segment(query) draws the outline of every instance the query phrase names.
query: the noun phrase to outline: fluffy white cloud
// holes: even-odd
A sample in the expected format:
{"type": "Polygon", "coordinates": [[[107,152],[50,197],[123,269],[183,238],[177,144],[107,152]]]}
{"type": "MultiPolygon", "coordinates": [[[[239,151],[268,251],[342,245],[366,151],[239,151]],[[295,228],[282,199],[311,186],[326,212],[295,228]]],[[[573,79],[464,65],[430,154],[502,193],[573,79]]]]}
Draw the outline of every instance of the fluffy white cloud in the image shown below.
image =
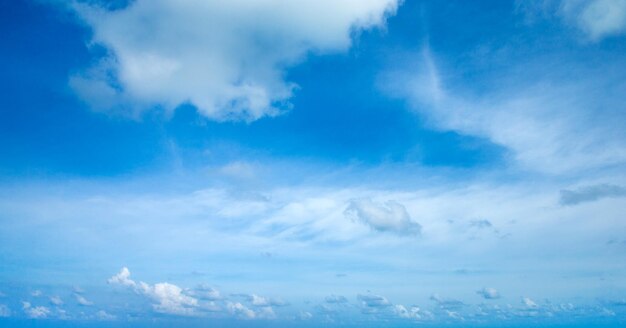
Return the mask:
{"type": "Polygon", "coordinates": [[[137,284],[131,279],[130,278],[130,272],[128,268],[127,267],[123,267],[119,273],[115,275],[108,279],[108,283],[111,284],[119,284],[121,285],[134,287],[137,284]]]}
{"type": "Polygon", "coordinates": [[[523,297],[521,301],[524,306],[528,308],[535,309],[539,307],[533,300],[527,297],[523,297]]]}
{"type": "Polygon", "coordinates": [[[51,313],[51,311],[46,307],[42,306],[38,306],[34,307],[28,302],[22,302],[22,307],[26,315],[31,318],[44,318],[48,317],[51,313]]]}
{"type": "Polygon", "coordinates": [[[76,301],[82,306],[89,306],[93,305],[93,302],[90,301],[86,299],[86,298],[79,294],[75,294],[76,301]]]}
{"type": "Polygon", "coordinates": [[[71,84],[86,100],[99,107],[113,107],[126,106],[130,103],[137,108],[159,105],[169,111],[184,103],[192,103],[204,116],[218,120],[254,120],[264,116],[276,115],[286,107],[296,85],[284,80],[285,69],[301,60],[308,52],[322,53],[346,50],[350,46],[352,34],[357,31],[383,25],[387,15],[394,13],[398,5],[398,0],[308,0],[294,1],[284,0],[236,1],[170,0],[137,0],[124,9],[110,10],[92,5],[74,4],[74,9],[93,30],[93,42],[105,46],[111,55],[87,72],[72,77],[71,84]]]}
{"type": "Polygon", "coordinates": [[[429,311],[423,310],[416,306],[412,306],[408,308],[403,305],[397,304],[399,305],[394,305],[394,313],[402,318],[409,319],[417,320],[432,319],[434,315],[429,311]]]}
{"type": "Polygon", "coordinates": [[[411,220],[410,216],[404,206],[394,201],[388,201],[383,204],[374,203],[371,199],[361,199],[359,200],[352,200],[345,212],[346,215],[368,225],[373,229],[379,231],[388,231],[403,235],[418,235],[421,230],[421,226],[417,223],[411,220]]]}
{"type": "Polygon", "coordinates": [[[51,297],[50,298],[50,303],[54,305],[59,306],[63,304],[63,303],[62,299],[58,296],[53,296],[51,297]]]}
{"type": "Polygon", "coordinates": [[[146,296],[156,302],[152,307],[156,312],[170,314],[188,316],[196,315],[199,304],[198,299],[185,294],[182,288],[169,283],[159,283],[152,285],[142,282],[136,282],[130,278],[130,271],[125,266],[120,272],[109,279],[108,282],[112,284],[119,284],[125,286],[131,287],[138,293],[146,296]]]}

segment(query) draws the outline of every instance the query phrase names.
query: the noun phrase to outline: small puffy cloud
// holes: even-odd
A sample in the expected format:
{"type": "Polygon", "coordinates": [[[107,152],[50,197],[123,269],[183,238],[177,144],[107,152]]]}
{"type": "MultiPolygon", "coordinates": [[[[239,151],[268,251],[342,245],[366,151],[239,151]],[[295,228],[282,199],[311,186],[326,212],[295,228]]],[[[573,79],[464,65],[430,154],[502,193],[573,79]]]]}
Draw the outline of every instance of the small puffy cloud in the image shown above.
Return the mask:
{"type": "Polygon", "coordinates": [[[32,292],[31,291],[31,296],[35,297],[39,297],[43,295],[43,294],[40,290],[36,290],[32,292]]]}
{"type": "Polygon", "coordinates": [[[496,299],[500,298],[500,294],[499,293],[496,289],[488,287],[485,287],[480,290],[477,291],[477,293],[485,299],[496,299]]]}
{"type": "Polygon", "coordinates": [[[344,213],[346,216],[363,223],[369,226],[376,231],[393,232],[402,235],[419,235],[421,231],[421,225],[411,220],[411,218],[406,209],[403,205],[394,201],[388,201],[383,204],[376,203],[369,199],[351,200],[344,213]]]}
{"type": "Polygon", "coordinates": [[[87,102],[100,109],[127,108],[142,109],[156,105],[169,111],[183,104],[193,104],[203,116],[216,120],[253,120],[266,116],[276,115],[289,106],[288,102],[297,85],[285,80],[285,69],[303,60],[309,52],[322,53],[343,51],[349,48],[354,32],[383,25],[387,16],[396,11],[399,0],[301,0],[215,1],[193,0],[136,0],[126,7],[115,10],[95,5],[98,2],[73,2],[75,11],[93,31],[92,43],[104,46],[110,55],[90,70],[72,77],[71,85],[87,102]]]}
{"type": "Polygon", "coordinates": [[[523,297],[522,300],[522,304],[526,307],[531,309],[535,309],[539,307],[533,300],[527,297],[523,297]]]}
{"type": "Polygon", "coordinates": [[[43,318],[47,318],[51,313],[51,312],[47,307],[41,306],[34,307],[28,302],[22,302],[22,307],[25,314],[30,318],[37,318],[35,319],[43,318]]]}
{"type": "Polygon", "coordinates": [[[560,205],[571,206],[586,202],[591,202],[606,198],[626,197],[626,188],[621,186],[609,184],[596,184],[598,185],[593,185],[581,187],[575,190],[561,190],[560,195],[560,205]]]}
{"type": "Polygon", "coordinates": [[[5,304],[0,304],[0,317],[9,317],[11,316],[11,312],[8,306],[4,305],[5,304]]]}
{"type": "Polygon", "coordinates": [[[326,303],[335,304],[340,304],[347,303],[348,301],[346,297],[339,295],[330,295],[324,298],[326,303]]]}
{"type": "Polygon", "coordinates": [[[82,306],[90,306],[94,303],[88,300],[83,296],[79,294],[76,294],[74,295],[77,302],[82,306]]]}
{"type": "Polygon", "coordinates": [[[62,305],[63,303],[62,299],[58,296],[53,296],[49,298],[51,304],[58,306],[62,305]]]}
{"type": "Polygon", "coordinates": [[[131,280],[130,277],[130,272],[128,268],[127,267],[123,267],[119,273],[109,278],[107,282],[110,284],[117,284],[125,286],[129,286],[133,287],[137,285],[136,284],[135,281],[131,280]]]}

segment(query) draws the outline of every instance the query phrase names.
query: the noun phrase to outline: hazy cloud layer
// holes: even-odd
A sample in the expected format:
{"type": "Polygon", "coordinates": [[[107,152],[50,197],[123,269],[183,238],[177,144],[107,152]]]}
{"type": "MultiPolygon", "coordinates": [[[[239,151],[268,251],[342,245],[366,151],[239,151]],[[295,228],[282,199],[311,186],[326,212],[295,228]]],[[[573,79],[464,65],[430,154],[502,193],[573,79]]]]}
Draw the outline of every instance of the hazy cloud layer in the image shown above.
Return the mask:
{"type": "Polygon", "coordinates": [[[596,185],[584,186],[574,190],[561,190],[560,195],[560,204],[568,206],[575,205],[586,202],[593,202],[605,198],[626,197],[626,188],[617,185],[607,184],[598,184],[596,185]]]}

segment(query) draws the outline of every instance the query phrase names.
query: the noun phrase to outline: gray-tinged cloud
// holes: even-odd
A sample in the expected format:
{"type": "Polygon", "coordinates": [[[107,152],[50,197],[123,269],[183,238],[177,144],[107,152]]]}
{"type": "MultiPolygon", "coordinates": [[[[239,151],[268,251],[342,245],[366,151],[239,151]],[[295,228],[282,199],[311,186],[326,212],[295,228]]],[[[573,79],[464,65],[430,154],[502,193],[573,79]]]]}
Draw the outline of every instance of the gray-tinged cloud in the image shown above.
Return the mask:
{"type": "Polygon", "coordinates": [[[360,294],[356,297],[360,302],[362,312],[367,313],[377,313],[380,309],[385,308],[392,306],[391,302],[386,298],[382,296],[369,294],[365,295],[360,294]]]}
{"type": "Polygon", "coordinates": [[[620,186],[609,184],[598,184],[589,186],[581,187],[575,190],[561,190],[560,195],[560,204],[568,206],[576,205],[582,203],[596,201],[605,198],[626,197],[626,188],[620,186]]]}
{"type": "Polygon", "coordinates": [[[500,298],[500,294],[499,293],[495,288],[485,287],[480,290],[477,291],[477,294],[481,295],[484,299],[496,299],[500,298]]]}
{"type": "Polygon", "coordinates": [[[460,309],[466,305],[462,302],[462,301],[454,299],[444,298],[437,294],[433,294],[430,298],[432,301],[436,302],[439,307],[445,310],[447,310],[451,311],[460,309]]]}
{"type": "Polygon", "coordinates": [[[393,232],[402,235],[419,235],[421,231],[421,225],[411,220],[411,218],[406,209],[403,205],[394,201],[388,201],[383,204],[376,203],[369,199],[360,199],[358,200],[352,200],[349,204],[348,208],[344,212],[346,216],[366,224],[376,231],[389,232],[393,232]]]}
{"type": "Polygon", "coordinates": [[[198,298],[198,299],[214,301],[222,298],[221,293],[216,289],[207,285],[201,285],[196,288],[192,290],[189,291],[189,295],[198,298]]]}
{"type": "Polygon", "coordinates": [[[215,1],[193,0],[136,0],[127,7],[113,11],[97,6],[92,2],[82,2],[73,6],[78,15],[93,29],[93,42],[108,48],[110,55],[90,70],[73,77],[70,82],[74,89],[93,106],[105,109],[125,107],[147,108],[157,105],[170,111],[182,104],[191,103],[206,117],[217,120],[254,120],[264,116],[276,115],[289,106],[288,101],[297,85],[284,80],[284,69],[299,62],[310,52],[321,53],[343,51],[351,46],[351,37],[354,32],[383,25],[387,16],[396,11],[398,0],[299,0],[215,1]]]}
{"type": "Polygon", "coordinates": [[[348,301],[346,297],[339,295],[330,295],[324,298],[326,303],[335,304],[340,304],[347,303],[348,301]]]}
{"type": "Polygon", "coordinates": [[[471,221],[469,225],[472,227],[481,229],[485,228],[489,228],[493,227],[492,223],[488,220],[473,220],[475,221],[471,221]]]}

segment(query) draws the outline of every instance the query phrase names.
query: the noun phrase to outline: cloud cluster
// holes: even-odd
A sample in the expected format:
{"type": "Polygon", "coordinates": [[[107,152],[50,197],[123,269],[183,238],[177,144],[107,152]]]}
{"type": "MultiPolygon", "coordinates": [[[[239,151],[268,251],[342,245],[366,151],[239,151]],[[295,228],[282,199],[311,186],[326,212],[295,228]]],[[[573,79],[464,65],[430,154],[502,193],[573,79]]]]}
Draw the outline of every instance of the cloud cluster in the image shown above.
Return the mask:
{"type": "Polygon", "coordinates": [[[237,1],[169,0],[136,0],[126,7],[113,10],[82,2],[73,4],[74,11],[93,29],[93,43],[104,46],[110,54],[89,70],[72,77],[71,85],[86,100],[94,106],[106,109],[126,106],[140,109],[158,105],[169,111],[185,103],[193,104],[206,117],[217,120],[253,120],[266,116],[277,115],[285,108],[297,85],[284,80],[285,69],[300,61],[309,52],[322,53],[343,51],[350,47],[352,34],[359,31],[383,25],[387,16],[394,13],[398,5],[398,0],[306,0],[294,2],[286,0],[237,1]]]}
{"type": "Polygon", "coordinates": [[[48,317],[51,313],[50,309],[46,307],[42,306],[37,306],[33,307],[30,302],[22,302],[22,308],[25,314],[30,318],[38,319],[40,318],[44,318],[48,317]]]}
{"type": "Polygon", "coordinates": [[[406,209],[403,205],[394,201],[388,201],[382,205],[374,202],[370,199],[360,199],[351,201],[344,213],[349,217],[357,220],[369,226],[374,230],[385,232],[393,232],[402,235],[419,235],[421,231],[421,225],[411,220],[411,218],[406,209]]]}
{"type": "Polygon", "coordinates": [[[120,272],[108,279],[108,283],[131,288],[135,292],[148,298],[153,302],[152,307],[154,311],[158,313],[182,316],[202,316],[208,313],[220,312],[229,314],[233,317],[243,319],[272,319],[276,317],[272,306],[283,306],[287,304],[283,301],[253,294],[238,294],[245,298],[248,305],[225,299],[218,290],[205,285],[201,285],[194,289],[185,289],[173,284],[164,282],[151,285],[141,281],[137,282],[131,279],[129,268],[123,267],[120,272]],[[221,307],[216,301],[220,301],[221,307]]]}
{"type": "Polygon", "coordinates": [[[133,288],[138,293],[147,296],[155,302],[152,306],[155,311],[161,313],[188,316],[197,315],[199,302],[196,298],[186,295],[180,287],[169,283],[159,283],[152,285],[142,282],[136,282],[130,278],[130,271],[125,266],[119,273],[108,279],[108,284],[117,284],[133,288]]]}

